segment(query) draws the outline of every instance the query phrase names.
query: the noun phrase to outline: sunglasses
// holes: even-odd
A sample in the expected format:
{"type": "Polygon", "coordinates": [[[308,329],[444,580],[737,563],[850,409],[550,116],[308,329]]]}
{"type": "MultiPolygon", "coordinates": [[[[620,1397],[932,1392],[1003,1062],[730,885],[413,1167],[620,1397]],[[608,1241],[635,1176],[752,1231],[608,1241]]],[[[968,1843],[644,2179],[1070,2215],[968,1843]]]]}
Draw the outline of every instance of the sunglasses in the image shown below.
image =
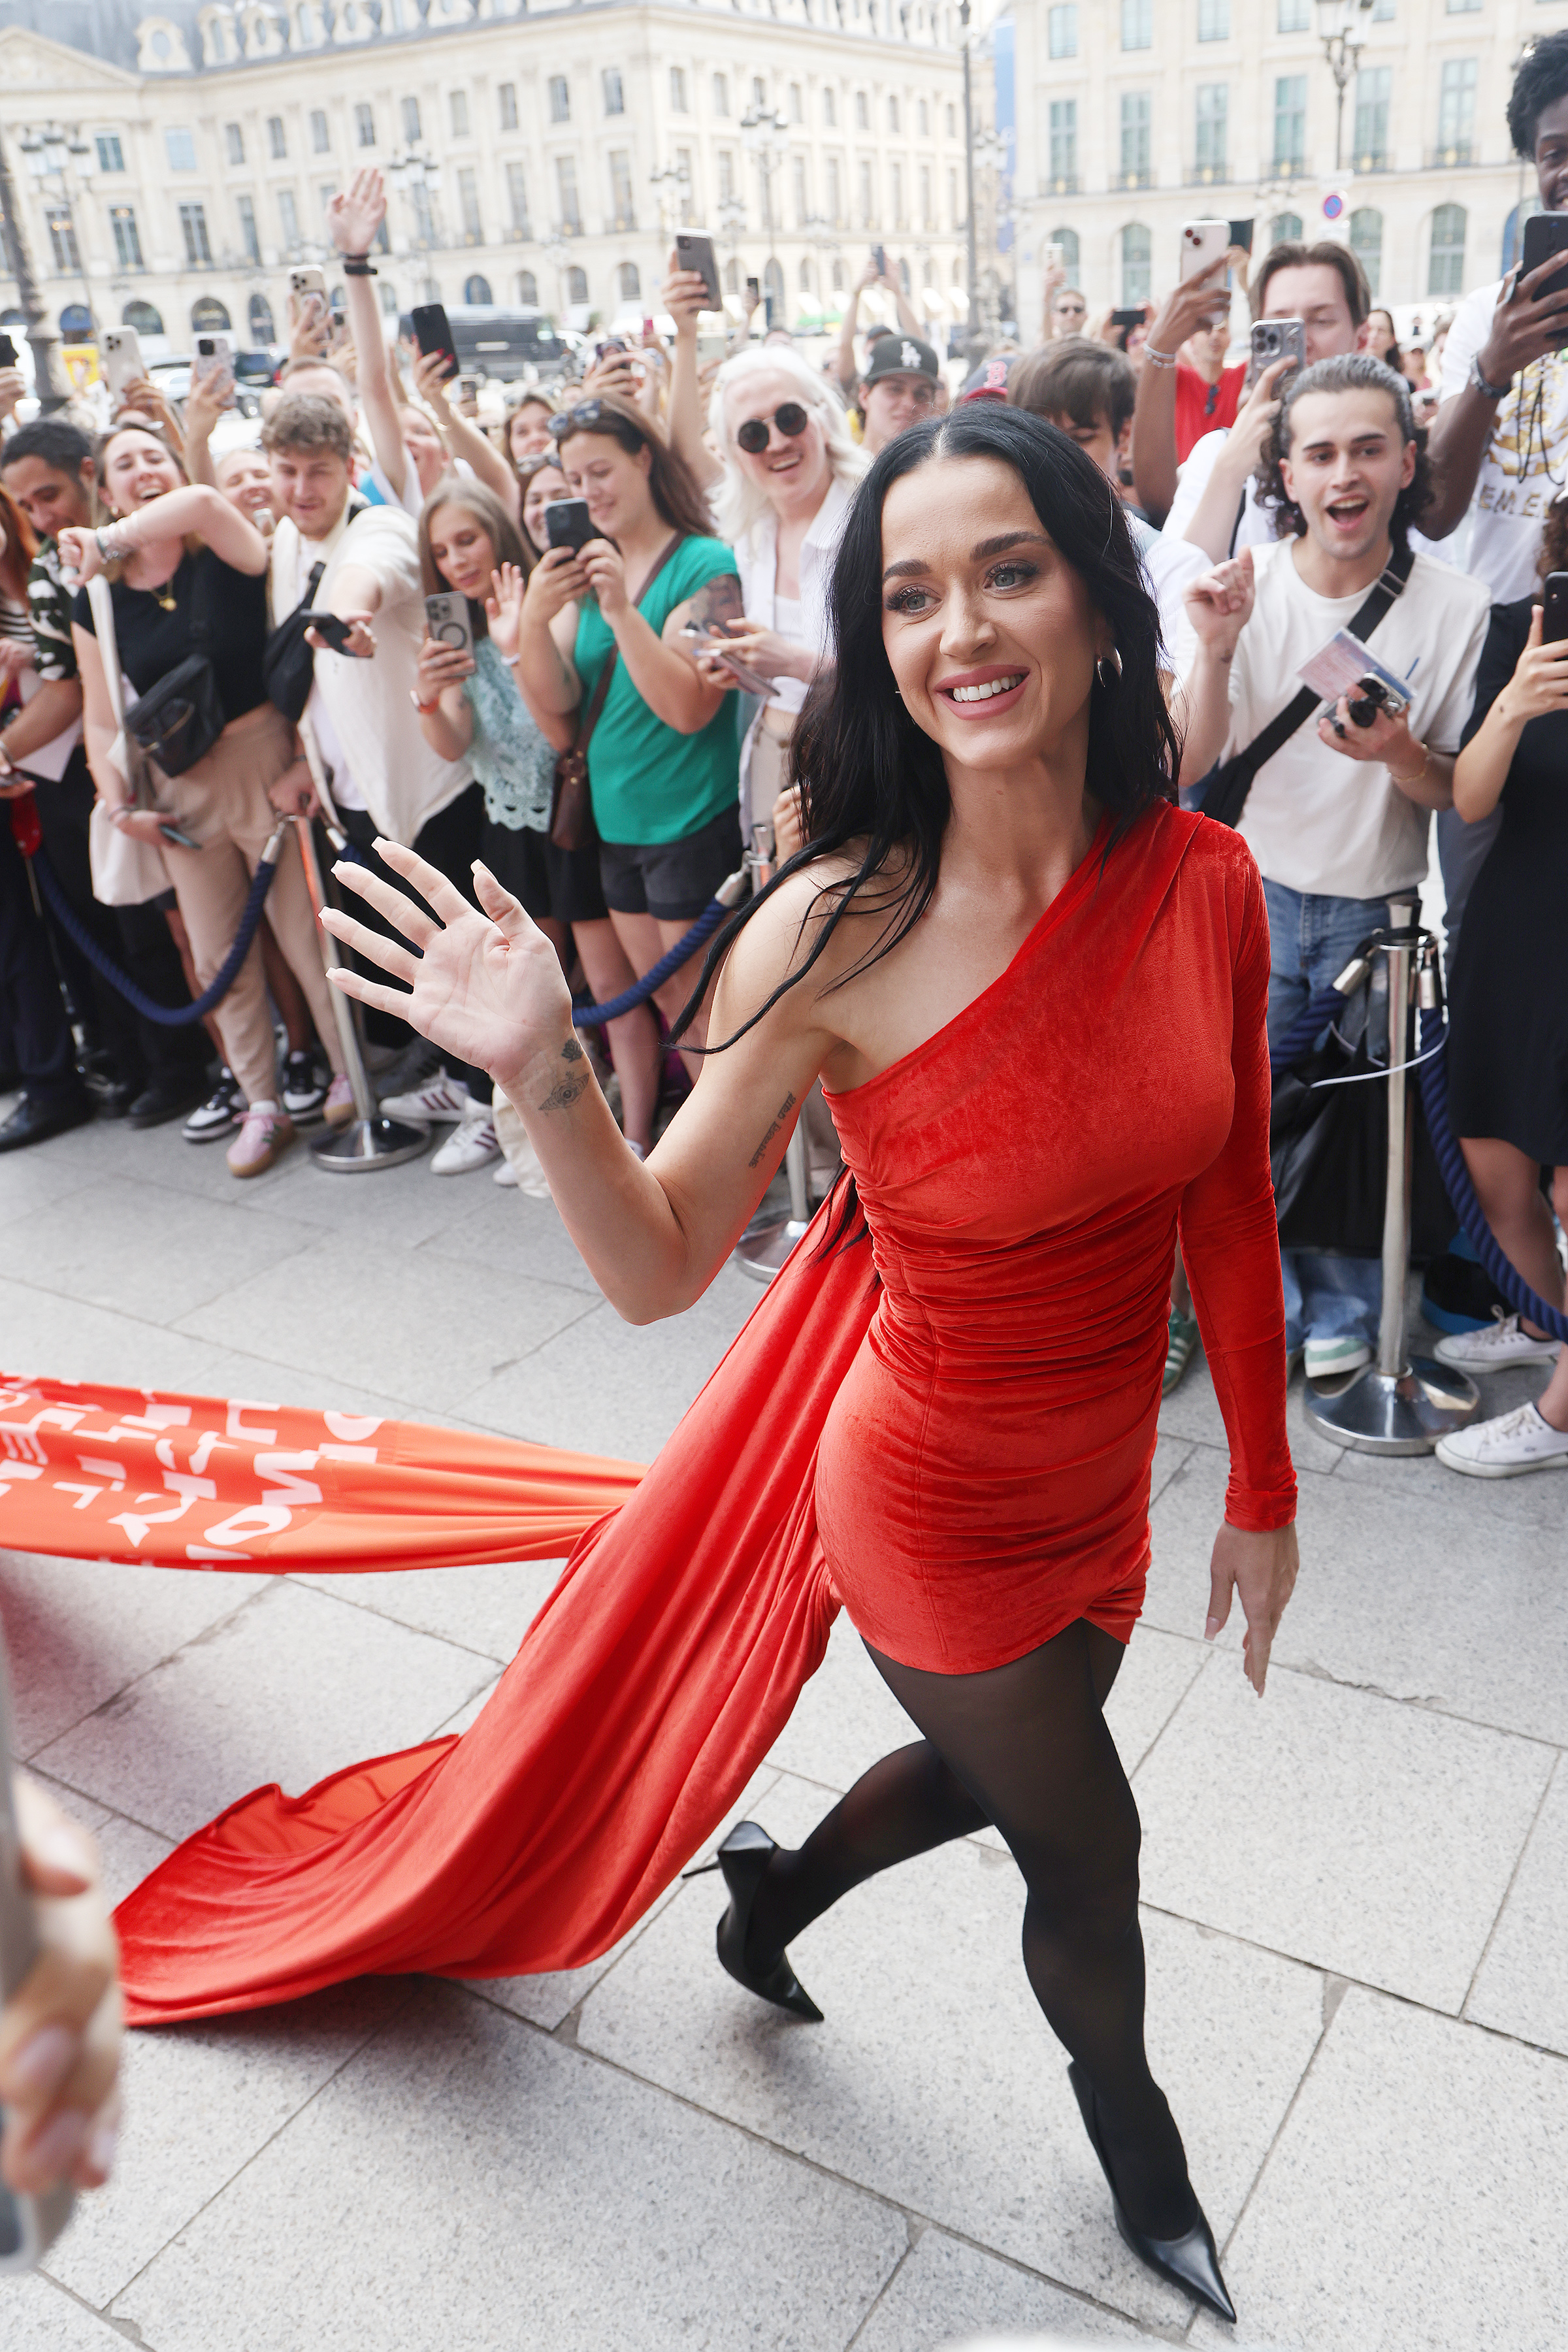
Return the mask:
{"type": "Polygon", "coordinates": [[[770,425],[776,425],[781,436],[786,438],[796,438],[805,431],[809,421],[808,412],[802,404],[788,401],[780,406],[772,418],[749,418],[738,426],[735,436],[739,447],[749,454],[760,455],[769,446],[770,425]]]}
{"type": "MultiPolygon", "coordinates": [[[[546,429],[557,440],[573,431],[583,429],[598,424],[605,415],[604,404],[596,399],[555,414],[549,418],[546,429]]],[[[614,421],[618,424],[623,421],[617,416],[614,421]]]]}

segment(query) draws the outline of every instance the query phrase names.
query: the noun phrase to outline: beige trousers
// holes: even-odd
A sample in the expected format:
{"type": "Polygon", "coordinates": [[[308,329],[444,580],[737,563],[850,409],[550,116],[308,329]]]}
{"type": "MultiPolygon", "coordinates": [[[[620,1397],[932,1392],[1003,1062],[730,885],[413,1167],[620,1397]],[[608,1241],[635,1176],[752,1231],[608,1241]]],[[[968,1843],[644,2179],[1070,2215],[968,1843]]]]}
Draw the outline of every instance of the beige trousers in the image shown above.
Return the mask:
{"type": "MultiPolygon", "coordinates": [[[[269,705],[230,724],[208,755],[177,778],[159,779],[159,807],[201,845],[194,850],[165,843],[163,857],[190,939],[199,982],[204,989],[218,972],[238,929],[252,876],[277,821],[267,790],[293,761],[293,730],[269,705]]],[[[344,1067],[320,937],[292,826],[289,828],[266,902],[267,916],[275,936],[305,995],[320,1038],[335,1073],[344,1067]]],[[[254,940],[238,975],[215,1013],[226,1060],[248,1103],[278,1098],[276,1041],[267,995],[259,941],[254,940]]]]}

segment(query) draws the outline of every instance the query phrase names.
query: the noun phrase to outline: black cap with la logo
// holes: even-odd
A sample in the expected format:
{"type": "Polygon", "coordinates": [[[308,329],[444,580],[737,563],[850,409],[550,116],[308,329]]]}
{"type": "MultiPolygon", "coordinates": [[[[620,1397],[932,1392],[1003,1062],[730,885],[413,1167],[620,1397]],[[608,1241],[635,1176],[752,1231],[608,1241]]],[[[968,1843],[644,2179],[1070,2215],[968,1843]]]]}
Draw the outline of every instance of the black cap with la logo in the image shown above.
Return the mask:
{"type": "Polygon", "coordinates": [[[929,343],[910,335],[891,331],[879,334],[872,346],[861,381],[868,386],[894,374],[920,374],[933,383],[941,382],[937,352],[929,343]]]}

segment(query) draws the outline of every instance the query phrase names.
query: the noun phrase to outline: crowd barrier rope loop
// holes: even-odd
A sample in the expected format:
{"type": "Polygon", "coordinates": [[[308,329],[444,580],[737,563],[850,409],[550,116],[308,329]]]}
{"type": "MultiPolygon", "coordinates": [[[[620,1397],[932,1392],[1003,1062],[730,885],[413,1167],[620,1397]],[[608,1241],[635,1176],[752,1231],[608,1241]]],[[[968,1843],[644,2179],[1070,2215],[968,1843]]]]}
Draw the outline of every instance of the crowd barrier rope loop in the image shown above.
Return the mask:
{"type": "Polygon", "coordinates": [[[644,1003],[700,950],[738,903],[747,884],[747,872],[743,866],[728,877],[690,929],[629,988],[605,1003],[574,1007],[573,1021],[576,1026],[595,1026],[616,1020],[644,1003]]]}
{"type": "Polygon", "coordinates": [[[31,861],[43,896],[54,919],[91,964],[139,1013],[161,1026],[176,1027],[200,1021],[221,1003],[238,976],[258,930],[289,820],[280,816],[258,862],[235,940],[214,979],[197,999],[181,1007],[171,1007],[152,997],[116,964],[93,937],[71,906],[41,844],[31,852],[31,861]]]}

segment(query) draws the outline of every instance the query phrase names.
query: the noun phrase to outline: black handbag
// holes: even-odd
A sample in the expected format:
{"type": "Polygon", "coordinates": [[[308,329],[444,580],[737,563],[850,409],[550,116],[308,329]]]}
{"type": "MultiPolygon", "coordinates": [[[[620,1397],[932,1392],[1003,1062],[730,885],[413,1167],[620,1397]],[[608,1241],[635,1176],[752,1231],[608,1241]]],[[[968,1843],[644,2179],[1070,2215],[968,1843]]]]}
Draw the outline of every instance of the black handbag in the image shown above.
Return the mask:
{"type": "MultiPolygon", "coordinates": [[[[1352,1051],[1331,1034],[1324,1046],[1274,1079],[1270,1116],[1270,1155],[1281,1248],[1376,1259],[1382,1251],[1388,1152],[1388,1083],[1385,1065],[1373,1064],[1363,1039],[1352,1051]],[[1318,1080],[1342,1078],[1357,1082],[1318,1086],[1318,1080]]],[[[1458,1228],[1426,1124],[1418,1086],[1407,1078],[1407,1089],[1414,1097],[1410,1259],[1418,1265],[1443,1255],[1458,1228]]]]}
{"type": "Polygon", "coordinates": [[[324,561],[313,564],[299,604],[269,633],[263,655],[263,677],[268,698],[291,724],[298,724],[306,708],[313,684],[313,647],[307,642],[305,632],[311,624],[313,601],[326,567],[324,561]]]}
{"type": "Polygon", "coordinates": [[[124,710],[124,731],[164,774],[173,777],[185,772],[215,747],[226,723],[214,670],[205,650],[207,628],[196,607],[196,590],[193,581],[190,632],[195,649],[124,710]]]}

